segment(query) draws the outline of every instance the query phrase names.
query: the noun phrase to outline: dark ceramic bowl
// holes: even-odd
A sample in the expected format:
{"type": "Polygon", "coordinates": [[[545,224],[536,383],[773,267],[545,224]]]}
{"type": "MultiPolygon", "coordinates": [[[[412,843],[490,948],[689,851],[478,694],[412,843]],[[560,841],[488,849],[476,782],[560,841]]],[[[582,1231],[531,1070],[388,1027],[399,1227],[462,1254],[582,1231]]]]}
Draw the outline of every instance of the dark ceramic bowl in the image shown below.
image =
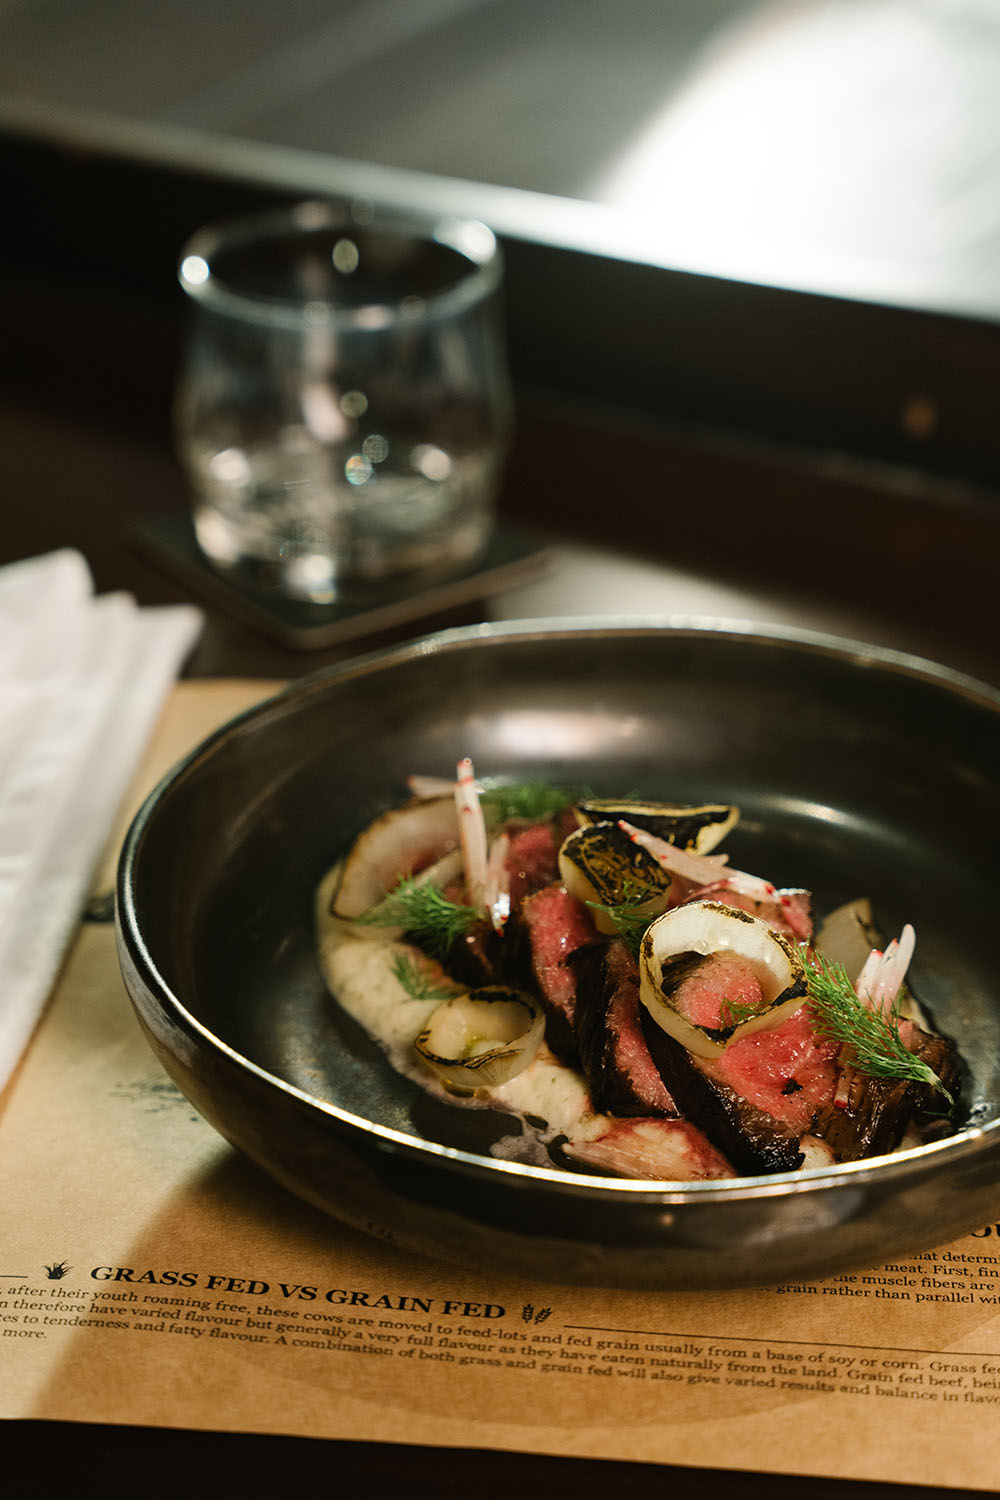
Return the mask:
{"type": "Polygon", "coordinates": [[[996,953],[996,851],[1000,844],[1000,694],[926,663],[819,636],[752,634],[739,627],[567,622],[479,628],[442,634],[309,677],[224,727],[180,764],[149,798],[132,825],[121,859],[118,895],[119,952],[126,985],[153,1049],[185,1095],[224,1136],[295,1193],[346,1221],[410,1249],[555,1282],[670,1287],[721,1286],[808,1278],[950,1240],[994,1216],[1000,1171],[1000,998],[996,953]],[[371,817],[404,798],[408,773],[450,775],[460,754],[470,754],[480,775],[543,776],[603,793],[738,802],[744,816],[727,843],[734,865],[813,890],[818,911],[867,894],[886,933],[912,921],[918,936],[912,983],[938,1027],[954,1037],[968,1064],[958,1134],[944,1142],[879,1160],[795,1175],[676,1185],[582,1176],[490,1158],[490,1143],[512,1131],[509,1117],[446,1106],[391,1070],[380,1051],[328,996],[314,958],[312,902],[318,880],[371,817]]]}

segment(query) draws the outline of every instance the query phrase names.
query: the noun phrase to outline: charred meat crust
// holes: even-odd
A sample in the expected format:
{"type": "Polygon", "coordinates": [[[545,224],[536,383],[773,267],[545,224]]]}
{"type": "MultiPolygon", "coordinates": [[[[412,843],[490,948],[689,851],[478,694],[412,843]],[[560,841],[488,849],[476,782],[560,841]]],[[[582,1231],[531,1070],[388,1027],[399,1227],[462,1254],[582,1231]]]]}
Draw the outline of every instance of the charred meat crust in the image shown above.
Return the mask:
{"type": "Polygon", "coordinates": [[[650,1055],[683,1117],[694,1123],[743,1175],[763,1175],[795,1170],[803,1160],[798,1136],[724,1083],[709,1076],[695,1057],[644,1013],[642,1025],[650,1055]]]}
{"type": "Polygon", "coordinates": [[[531,988],[538,996],[547,1016],[546,1039],[556,1056],[575,1065],[579,1060],[576,1025],[579,955],[598,944],[600,940],[586,907],[555,882],[523,898],[515,921],[525,938],[526,966],[531,988]]]}
{"type": "MultiPolygon", "coordinates": [[[[856,1071],[851,1078],[846,1104],[838,1105],[832,1101],[819,1112],[812,1133],[825,1141],[838,1161],[851,1161],[891,1152],[899,1146],[910,1124],[916,1121],[932,1121],[941,1108],[941,1095],[927,1084],[903,1079],[875,1078],[856,1071]]],[[[948,1038],[928,1033],[908,1022],[904,1036],[909,1049],[932,1069],[951,1093],[957,1095],[961,1080],[961,1066],[955,1046],[948,1038]]]]}
{"type": "Polygon", "coordinates": [[[472,989],[504,982],[508,960],[502,942],[489,921],[485,918],[478,922],[452,945],[443,961],[445,969],[458,981],[472,989]]]}
{"type": "Polygon", "coordinates": [[[573,964],[577,977],[576,1030],[581,1064],[595,1110],[623,1117],[675,1117],[680,1113],[650,1054],[642,1027],[638,964],[620,939],[613,939],[602,947],[590,947],[575,956],[573,964]]]}

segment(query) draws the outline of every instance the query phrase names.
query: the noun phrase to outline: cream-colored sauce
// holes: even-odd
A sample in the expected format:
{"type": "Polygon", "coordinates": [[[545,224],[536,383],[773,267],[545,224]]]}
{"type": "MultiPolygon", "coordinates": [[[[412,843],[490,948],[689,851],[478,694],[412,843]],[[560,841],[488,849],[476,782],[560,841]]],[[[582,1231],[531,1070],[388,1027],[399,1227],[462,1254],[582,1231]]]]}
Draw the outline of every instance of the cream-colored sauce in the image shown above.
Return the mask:
{"type": "Polygon", "coordinates": [[[535,1058],[522,1072],[500,1086],[465,1097],[448,1092],[417,1055],[413,1045],[439,1001],[413,999],[394,973],[394,963],[402,953],[418,957],[420,951],[375,929],[336,919],[329,909],[339,873],[337,865],[326,876],[317,890],[315,911],[318,959],[329,989],[339,1003],[385,1051],[392,1066],[450,1105],[493,1108],[520,1118],[524,1134],[498,1141],[492,1153],[503,1158],[552,1165],[544,1146],[559,1135],[574,1141],[588,1141],[610,1129],[610,1119],[592,1112],[584,1077],[557,1059],[544,1042],[535,1058]]]}

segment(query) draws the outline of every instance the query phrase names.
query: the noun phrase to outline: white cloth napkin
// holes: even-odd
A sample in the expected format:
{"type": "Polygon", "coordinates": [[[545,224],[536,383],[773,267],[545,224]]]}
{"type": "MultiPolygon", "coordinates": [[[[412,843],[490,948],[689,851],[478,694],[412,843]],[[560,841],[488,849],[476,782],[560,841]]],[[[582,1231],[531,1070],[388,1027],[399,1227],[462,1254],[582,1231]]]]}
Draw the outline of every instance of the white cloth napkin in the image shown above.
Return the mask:
{"type": "Polygon", "coordinates": [[[0,568],[0,1089],[7,1082],[38,1021],[89,892],[90,883],[163,702],[202,626],[202,613],[192,606],[139,607],[129,594],[96,595],[84,557],[67,549],[0,568]]]}

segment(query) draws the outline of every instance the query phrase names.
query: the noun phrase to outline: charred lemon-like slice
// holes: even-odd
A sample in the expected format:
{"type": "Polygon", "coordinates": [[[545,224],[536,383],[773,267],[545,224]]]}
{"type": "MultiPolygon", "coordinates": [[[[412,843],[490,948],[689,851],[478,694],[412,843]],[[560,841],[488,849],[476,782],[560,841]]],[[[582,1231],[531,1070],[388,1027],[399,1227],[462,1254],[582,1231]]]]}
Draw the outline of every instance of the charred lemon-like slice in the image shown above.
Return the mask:
{"type": "Polygon", "coordinates": [[[564,840],[559,852],[559,872],[562,883],[573,897],[592,906],[595,924],[600,932],[612,933],[617,930],[615,921],[603,908],[626,908],[635,915],[648,915],[650,920],[668,905],[673,878],[648,851],[637,844],[615,822],[600,822],[578,828],[564,840]]]}
{"type": "Polygon", "coordinates": [[[701,901],[676,907],[654,920],[643,936],[640,951],[640,999],[654,1021],[692,1053],[709,1059],[717,1056],[738,1039],[777,1025],[802,1004],[808,991],[803,963],[795,947],[765,922],[744,911],[715,902],[701,901]]]}
{"type": "Polygon", "coordinates": [[[714,849],[739,820],[739,809],[733,805],[709,804],[693,806],[665,804],[636,800],[587,799],[576,803],[577,817],[583,824],[614,823],[623,820],[652,833],[667,842],[694,853],[705,854],[714,849]]]}
{"type": "Polygon", "coordinates": [[[443,1002],[432,1013],[414,1045],[419,1056],[451,1091],[466,1094],[502,1085],[524,1070],[536,1056],[544,1035],[544,1017],[538,1005],[524,992],[502,986],[485,986],[443,1002]]]}

